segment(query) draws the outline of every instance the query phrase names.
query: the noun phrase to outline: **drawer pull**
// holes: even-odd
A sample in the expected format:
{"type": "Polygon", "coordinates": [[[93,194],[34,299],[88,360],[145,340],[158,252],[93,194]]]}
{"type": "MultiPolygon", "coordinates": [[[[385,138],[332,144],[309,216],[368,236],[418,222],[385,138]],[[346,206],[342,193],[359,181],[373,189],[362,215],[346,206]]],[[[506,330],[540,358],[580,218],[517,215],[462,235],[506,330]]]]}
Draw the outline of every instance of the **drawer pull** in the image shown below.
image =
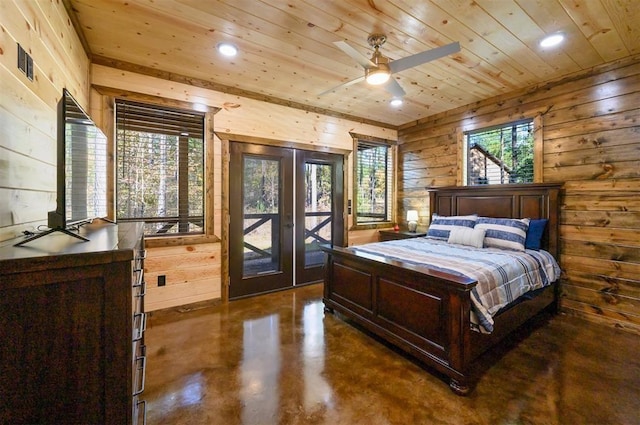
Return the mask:
{"type": "Polygon", "coordinates": [[[146,366],[146,356],[136,357],[136,364],[141,365],[137,367],[136,380],[136,387],[133,394],[134,397],[141,394],[145,388],[146,366]],[[139,376],[142,378],[139,380],[139,376]]]}
{"type": "Polygon", "coordinates": [[[146,294],[146,283],[143,279],[140,284],[136,284],[132,287],[138,289],[136,294],[135,292],[135,295],[137,297],[144,297],[146,294]]]}
{"type": "Polygon", "coordinates": [[[135,278],[135,282],[134,282],[133,286],[136,287],[141,285],[144,279],[144,274],[143,269],[138,269],[134,271],[137,275],[135,278]]]}
{"type": "Polygon", "coordinates": [[[142,408],[142,419],[143,417],[142,425],[146,425],[146,401],[144,400],[138,400],[134,398],[134,400],[135,406],[134,404],[133,418],[132,425],[136,425],[140,424],[139,417],[140,419],[140,411],[142,408]]]}
{"type": "Polygon", "coordinates": [[[134,332],[133,341],[137,341],[142,339],[143,334],[146,329],[146,313],[134,313],[134,332]],[[137,322],[140,325],[135,326],[137,322]]]}

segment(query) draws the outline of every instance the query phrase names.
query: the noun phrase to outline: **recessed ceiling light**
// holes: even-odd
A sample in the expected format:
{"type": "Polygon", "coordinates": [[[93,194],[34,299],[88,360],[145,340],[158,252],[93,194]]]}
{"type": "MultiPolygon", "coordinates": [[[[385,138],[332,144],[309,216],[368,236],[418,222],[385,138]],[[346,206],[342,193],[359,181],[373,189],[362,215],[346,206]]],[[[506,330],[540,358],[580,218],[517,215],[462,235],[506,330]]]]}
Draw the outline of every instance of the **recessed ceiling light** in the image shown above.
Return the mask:
{"type": "Polygon", "coordinates": [[[556,46],[561,43],[564,39],[565,37],[563,33],[556,33],[548,36],[543,39],[539,43],[541,47],[552,47],[556,46]]]}
{"type": "Polygon", "coordinates": [[[395,98],[390,101],[390,105],[394,107],[398,107],[402,105],[403,104],[403,100],[399,98],[395,98]]]}
{"type": "Polygon", "coordinates": [[[217,49],[222,55],[231,57],[236,55],[238,51],[237,47],[234,45],[230,43],[220,43],[217,45],[217,49]]]}

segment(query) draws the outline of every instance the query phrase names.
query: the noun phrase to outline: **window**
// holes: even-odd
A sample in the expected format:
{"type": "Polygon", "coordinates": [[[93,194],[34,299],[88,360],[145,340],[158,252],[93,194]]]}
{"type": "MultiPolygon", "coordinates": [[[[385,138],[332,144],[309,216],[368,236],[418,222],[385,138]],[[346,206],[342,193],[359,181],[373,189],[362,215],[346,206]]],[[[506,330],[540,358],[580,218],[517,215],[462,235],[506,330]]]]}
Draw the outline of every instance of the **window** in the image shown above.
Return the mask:
{"type": "Polygon", "coordinates": [[[392,220],[392,211],[394,188],[394,146],[392,142],[372,139],[365,136],[354,137],[355,144],[354,149],[354,195],[355,199],[354,220],[354,225],[388,225],[392,220]]]}
{"type": "Polygon", "coordinates": [[[499,126],[466,132],[465,137],[467,149],[467,185],[492,184],[505,184],[530,183],[534,181],[534,120],[526,120],[499,126]]]}
{"type": "Polygon", "coordinates": [[[118,221],[145,221],[145,234],[155,236],[166,235],[203,234],[204,228],[204,113],[181,110],[120,100],[116,100],[116,217],[118,221]]]}

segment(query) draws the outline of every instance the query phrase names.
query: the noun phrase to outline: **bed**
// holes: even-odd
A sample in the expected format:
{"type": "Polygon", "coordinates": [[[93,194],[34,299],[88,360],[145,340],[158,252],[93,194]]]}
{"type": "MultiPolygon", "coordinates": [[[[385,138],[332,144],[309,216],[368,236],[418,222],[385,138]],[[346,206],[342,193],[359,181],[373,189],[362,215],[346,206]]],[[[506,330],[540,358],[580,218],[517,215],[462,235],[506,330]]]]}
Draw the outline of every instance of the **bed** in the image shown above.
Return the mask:
{"type": "MultiPolygon", "coordinates": [[[[452,390],[459,395],[467,395],[475,383],[475,367],[480,355],[544,310],[556,312],[559,300],[558,279],[535,291],[519,297],[492,315],[493,325],[490,333],[479,331],[472,321],[472,313],[475,309],[472,293],[479,281],[467,276],[392,256],[385,256],[356,247],[322,246],[326,256],[323,302],[328,312],[337,312],[350,321],[406,352],[427,366],[445,375],[452,390]]],[[[546,219],[541,248],[557,259],[559,247],[558,226],[560,184],[529,184],[525,185],[497,185],[429,188],[430,212],[444,217],[475,215],[483,217],[546,219]]]]}

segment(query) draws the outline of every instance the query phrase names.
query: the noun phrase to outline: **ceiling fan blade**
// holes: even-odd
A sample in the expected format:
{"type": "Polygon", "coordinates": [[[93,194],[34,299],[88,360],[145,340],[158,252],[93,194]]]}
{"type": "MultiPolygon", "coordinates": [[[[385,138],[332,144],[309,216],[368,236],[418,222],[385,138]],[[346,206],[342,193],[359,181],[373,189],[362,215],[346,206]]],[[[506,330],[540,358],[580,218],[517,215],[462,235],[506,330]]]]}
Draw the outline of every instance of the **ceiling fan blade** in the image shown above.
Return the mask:
{"type": "Polygon", "coordinates": [[[399,72],[446,56],[460,51],[460,46],[458,42],[455,42],[444,46],[429,50],[406,57],[396,60],[390,62],[389,67],[392,73],[399,72]]]}
{"type": "Polygon", "coordinates": [[[355,79],[346,82],[330,89],[318,94],[318,96],[322,96],[331,92],[333,92],[339,89],[347,87],[365,80],[365,78],[366,77],[362,76],[355,79]]]}
{"type": "Polygon", "coordinates": [[[345,42],[343,41],[338,41],[333,43],[337,47],[353,59],[358,63],[365,69],[371,68],[375,68],[376,64],[374,63],[368,58],[345,42]]]}
{"type": "Polygon", "coordinates": [[[392,77],[391,77],[384,87],[389,92],[395,97],[399,98],[403,97],[406,93],[405,92],[398,82],[392,77]]]}

